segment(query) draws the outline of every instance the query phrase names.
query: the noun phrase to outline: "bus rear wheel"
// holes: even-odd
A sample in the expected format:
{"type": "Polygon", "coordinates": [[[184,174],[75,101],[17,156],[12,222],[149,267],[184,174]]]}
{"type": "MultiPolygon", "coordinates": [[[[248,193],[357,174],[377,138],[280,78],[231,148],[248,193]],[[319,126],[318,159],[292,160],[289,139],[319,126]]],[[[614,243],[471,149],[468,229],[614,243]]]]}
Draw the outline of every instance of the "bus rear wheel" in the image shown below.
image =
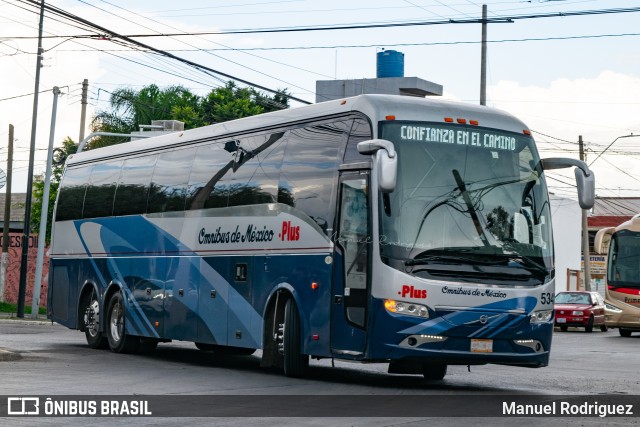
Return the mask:
{"type": "Polygon", "coordinates": [[[122,293],[118,292],[111,296],[106,314],[107,323],[106,328],[106,332],[110,350],[117,353],[133,353],[137,351],[140,345],[140,338],[136,336],[131,336],[126,333],[125,316],[125,308],[122,293]]]}
{"type": "Polygon", "coordinates": [[[295,302],[293,298],[289,298],[286,303],[284,313],[284,322],[280,326],[280,330],[282,338],[283,365],[285,375],[289,377],[304,377],[308,369],[309,357],[301,352],[301,322],[295,302]]]}
{"type": "Polygon", "coordinates": [[[442,380],[445,376],[447,372],[447,364],[423,364],[422,368],[422,372],[425,380],[430,380],[428,381],[437,380],[442,380]]]}
{"type": "Polygon", "coordinates": [[[83,309],[83,317],[85,337],[90,348],[97,349],[104,349],[108,347],[107,339],[99,329],[100,319],[100,305],[93,291],[90,296],[84,300],[83,309]]]}

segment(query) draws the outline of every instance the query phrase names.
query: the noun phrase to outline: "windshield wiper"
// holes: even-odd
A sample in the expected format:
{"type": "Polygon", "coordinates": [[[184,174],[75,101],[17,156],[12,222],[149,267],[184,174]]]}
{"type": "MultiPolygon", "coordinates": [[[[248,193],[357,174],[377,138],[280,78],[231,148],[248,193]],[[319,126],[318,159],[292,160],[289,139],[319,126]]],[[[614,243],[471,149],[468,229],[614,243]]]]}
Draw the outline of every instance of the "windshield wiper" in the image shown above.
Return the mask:
{"type": "Polygon", "coordinates": [[[463,262],[467,262],[471,260],[451,255],[429,255],[431,256],[419,257],[405,260],[405,266],[411,266],[428,264],[434,261],[451,261],[455,262],[459,264],[463,262]]]}
{"type": "Polygon", "coordinates": [[[464,181],[461,177],[457,169],[453,169],[452,172],[464,201],[467,206],[469,214],[470,214],[477,232],[481,240],[485,246],[491,246],[486,235],[482,226],[476,210],[470,197],[464,181]]]}
{"type": "Polygon", "coordinates": [[[464,247],[440,249],[452,253],[450,254],[418,254],[415,258],[405,260],[405,266],[427,265],[444,261],[446,264],[484,266],[494,267],[496,266],[509,267],[509,264],[516,264],[516,267],[538,274],[547,275],[551,272],[543,265],[531,258],[517,253],[510,254],[504,253],[500,247],[491,245],[490,247],[494,251],[486,252],[487,247],[468,248],[464,247]]]}
{"type": "Polygon", "coordinates": [[[425,264],[429,264],[433,261],[452,261],[458,264],[494,265],[500,263],[504,263],[504,259],[487,258],[502,254],[502,250],[496,246],[489,246],[494,251],[488,252],[486,247],[455,247],[435,249],[431,249],[418,254],[414,258],[405,260],[405,265],[408,266],[425,264]]]}

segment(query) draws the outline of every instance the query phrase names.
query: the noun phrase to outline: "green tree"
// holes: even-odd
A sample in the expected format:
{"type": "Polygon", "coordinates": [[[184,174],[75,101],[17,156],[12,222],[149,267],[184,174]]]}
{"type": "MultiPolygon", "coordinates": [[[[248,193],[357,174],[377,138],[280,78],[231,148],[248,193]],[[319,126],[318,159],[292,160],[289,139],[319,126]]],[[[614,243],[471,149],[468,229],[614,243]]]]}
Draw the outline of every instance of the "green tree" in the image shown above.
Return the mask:
{"type": "Polygon", "coordinates": [[[272,98],[251,88],[240,88],[234,82],[230,81],[223,87],[213,89],[202,101],[202,107],[204,116],[202,121],[206,124],[212,124],[259,114],[288,108],[287,90],[280,90],[272,98]]]}
{"type": "MultiPolygon", "coordinates": [[[[272,96],[267,95],[252,88],[240,88],[233,82],[228,82],[225,86],[212,89],[206,96],[201,97],[181,86],[171,86],[162,90],[154,83],[137,91],[130,88],[115,89],[110,98],[110,111],[99,111],[92,121],[92,131],[97,132],[128,133],[139,130],[139,125],[150,124],[152,120],[179,120],[185,123],[185,128],[189,129],[277,110],[288,108],[287,90],[281,90],[272,96]]],[[[96,148],[125,141],[127,138],[111,137],[100,137],[91,141],[88,148],[96,148]]]]}
{"type": "MultiPolygon", "coordinates": [[[[45,239],[47,245],[49,244],[51,235],[51,228],[53,216],[53,211],[64,166],[64,162],[68,156],[75,153],[77,149],[77,144],[68,137],[62,143],[62,147],[54,149],[54,157],[52,167],[52,174],[50,182],[50,187],[48,205],[47,228],[45,239]]],[[[31,231],[38,232],[40,227],[43,197],[44,193],[44,181],[43,177],[38,177],[34,180],[33,187],[33,201],[31,207],[31,231]]]]}
{"type": "MultiPolygon", "coordinates": [[[[116,90],[111,94],[110,101],[111,110],[98,112],[92,121],[91,127],[94,132],[130,133],[138,130],[140,125],[151,124],[152,120],[174,119],[183,121],[191,127],[196,127],[202,125],[198,120],[200,97],[184,87],[178,85],[160,89],[155,83],[136,91],[130,88],[121,88],[116,90]]],[[[124,141],[127,138],[107,137],[100,137],[91,141],[88,148],[96,148],[124,141]]]]}

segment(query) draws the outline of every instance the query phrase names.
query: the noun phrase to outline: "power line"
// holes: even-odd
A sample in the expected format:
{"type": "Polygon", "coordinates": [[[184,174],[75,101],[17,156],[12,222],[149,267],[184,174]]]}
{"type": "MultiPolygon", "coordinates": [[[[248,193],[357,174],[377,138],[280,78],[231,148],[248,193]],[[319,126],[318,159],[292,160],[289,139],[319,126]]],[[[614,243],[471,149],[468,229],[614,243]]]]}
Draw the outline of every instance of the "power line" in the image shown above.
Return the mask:
{"type": "MultiPolygon", "coordinates": [[[[211,68],[197,63],[184,58],[179,57],[170,53],[135,40],[127,36],[122,35],[78,16],[56,7],[44,5],[45,9],[50,12],[66,18],[74,22],[78,22],[91,27],[111,36],[122,40],[134,45],[141,47],[191,66],[203,72],[211,72],[231,79],[239,82],[265,91],[274,94],[280,95],[304,104],[311,104],[310,102],[276,90],[249,81],[211,68]]],[[[41,6],[35,0],[18,0],[21,2],[41,6]]]]}
{"type": "MultiPolygon", "coordinates": [[[[299,88],[307,92],[312,92],[307,89],[286,81],[274,76],[269,75],[263,72],[231,60],[227,58],[199,48],[189,43],[178,40],[182,43],[213,56],[240,66],[249,70],[284,83],[290,86],[299,88]]],[[[104,3],[151,21],[158,23],[162,25],[167,25],[139,14],[105,0],[99,0],[104,3]]],[[[83,3],[120,18],[128,22],[132,22],[131,20],[109,11],[91,4],[83,0],[77,0],[83,3]]],[[[267,59],[254,54],[244,53],[248,55],[265,60],[267,59]]],[[[161,34],[160,32],[149,27],[142,25],[145,28],[161,34]]],[[[302,69],[298,67],[291,67],[308,72],[312,71],[302,69]]],[[[288,66],[290,65],[279,62],[279,64],[288,66]]],[[[177,28],[169,26],[171,28],[177,29],[177,28]]],[[[172,37],[172,38],[177,40],[176,38],[172,37]]],[[[319,74],[314,72],[313,72],[315,74],[319,74]]]]}
{"type": "MultiPolygon", "coordinates": [[[[230,47],[224,48],[202,49],[198,48],[194,49],[167,49],[168,52],[190,52],[201,51],[205,52],[222,51],[237,51],[241,52],[256,51],[291,50],[332,49],[367,48],[386,46],[385,47],[433,46],[450,45],[480,44],[482,41],[472,40],[466,41],[436,42],[396,43],[390,43],[387,41],[379,43],[367,44],[338,45],[293,46],[238,48],[230,47]]],[[[627,37],[640,36],[640,33],[621,33],[617,34],[608,34],[586,35],[555,37],[526,38],[514,39],[487,40],[487,43],[511,43],[524,42],[547,41],[569,40],[618,37],[627,37]]],[[[521,102],[540,102],[538,101],[518,101],[521,102]]],[[[23,38],[34,38],[31,36],[26,36],[23,38]]],[[[53,37],[65,37],[63,36],[50,36],[53,37]]],[[[59,50],[62,51],[70,51],[68,50],[59,50]]]]}
{"type": "MultiPolygon", "coordinates": [[[[402,27],[459,24],[476,24],[484,21],[480,18],[456,19],[451,18],[442,20],[378,23],[337,25],[332,24],[304,27],[282,27],[247,29],[238,29],[214,31],[153,34],[131,34],[123,35],[117,34],[82,19],[83,24],[92,26],[106,33],[120,38],[127,37],[132,38],[155,37],[171,37],[205,35],[253,34],[260,33],[275,33],[298,32],[343,30],[349,30],[402,27]]],[[[583,16],[640,12],[640,7],[634,8],[620,8],[549,13],[537,14],[504,16],[486,19],[486,23],[513,23],[517,20],[583,16]]],[[[89,35],[70,35],[66,37],[85,37],[89,35]]],[[[33,0],[18,0],[23,2],[38,3],[33,0]]],[[[25,36],[20,38],[34,38],[25,36]]]]}
{"type": "MultiPolygon", "coordinates": [[[[0,102],[9,100],[16,99],[24,97],[36,95],[33,91],[32,93],[24,94],[0,99],[0,102]]],[[[48,89],[44,90],[38,91],[38,94],[46,93],[47,92],[52,91],[52,89],[48,89]]],[[[64,86],[58,86],[61,87],[68,87],[71,85],[66,85],[64,86]]],[[[78,84],[82,84],[80,83],[75,83],[78,84]]]]}
{"type": "MultiPolygon", "coordinates": [[[[484,22],[481,18],[470,18],[466,19],[448,19],[440,21],[426,21],[379,23],[368,24],[336,25],[331,24],[306,27],[284,27],[248,29],[225,30],[205,32],[164,34],[168,36],[205,35],[240,34],[271,33],[294,32],[320,31],[335,30],[347,30],[381,28],[437,25],[452,24],[475,24],[484,22]]],[[[516,20],[579,16],[612,14],[640,12],[640,7],[635,8],[624,8],[578,11],[523,15],[518,15],[490,18],[485,21],[488,23],[512,23],[516,20]]],[[[157,35],[143,34],[137,34],[133,35],[127,35],[127,37],[157,37],[157,35]]]]}

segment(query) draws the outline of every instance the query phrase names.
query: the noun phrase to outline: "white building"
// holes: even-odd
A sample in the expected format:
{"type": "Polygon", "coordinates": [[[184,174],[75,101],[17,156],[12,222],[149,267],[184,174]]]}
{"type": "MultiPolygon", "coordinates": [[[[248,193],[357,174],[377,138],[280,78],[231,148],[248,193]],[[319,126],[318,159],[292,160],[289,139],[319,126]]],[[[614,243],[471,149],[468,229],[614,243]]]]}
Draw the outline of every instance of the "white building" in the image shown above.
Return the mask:
{"type": "Polygon", "coordinates": [[[581,213],[582,212],[576,200],[565,198],[550,194],[550,202],[555,250],[556,293],[562,291],[569,289],[576,290],[576,281],[568,281],[568,270],[581,270],[581,236],[582,232],[581,213]]]}

